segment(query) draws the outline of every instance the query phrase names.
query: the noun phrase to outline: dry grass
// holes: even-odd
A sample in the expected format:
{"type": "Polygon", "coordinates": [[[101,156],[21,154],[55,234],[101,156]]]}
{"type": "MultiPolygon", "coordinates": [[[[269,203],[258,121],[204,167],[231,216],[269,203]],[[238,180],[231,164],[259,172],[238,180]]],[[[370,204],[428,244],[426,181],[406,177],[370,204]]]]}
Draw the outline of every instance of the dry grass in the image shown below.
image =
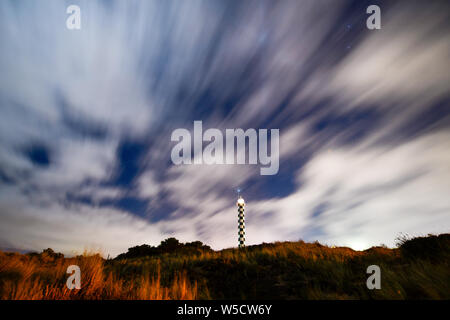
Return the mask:
{"type": "Polygon", "coordinates": [[[161,252],[157,254],[134,257],[123,257],[112,260],[104,260],[98,255],[86,254],[79,257],[66,259],[52,252],[30,255],[0,253],[0,299],[390,299],[450,299],[450,234],[404,240],[399,248],[374,247],[364,251],[355,251],[349,248],[324,246],[318,243],[292,242],[279,242],[248,247],[244,249],[227,249],[219,251],[208,250],[194,254],[190,251],[161,252]],[[382,271],[382,290],[368,290],[366,283],[367,277],[366,268],[373,264],[378,265],[382,271]],[[65,284],[68,276],[67,267],[72,264],[80,266],[81,272],[81,290],[68,290],[65,284]]]}
{"type": "Polygon", "coordinates": [[[105,262],[99,255],[86,254],[76,258],[55,258],[44,255],[32,256],[0,252],[0,299],[25,300],[37,300],[100,299],[168,300],[174,299],[188,300],[197,298],[197,283],[191,284],[187,277],[185,272],[175,273],[172,282],[167,286],[162,285],[159,267],[156,276],[145,274],[132,275],[131,279],[127,281],[118,277],[111,271],[107,271],[104,266],[105,262]],[[68,265],[78,265],[81,270],[81,289],[69,290],[66,285],[66,281],[69,276],[66,272],[68,265]]]}

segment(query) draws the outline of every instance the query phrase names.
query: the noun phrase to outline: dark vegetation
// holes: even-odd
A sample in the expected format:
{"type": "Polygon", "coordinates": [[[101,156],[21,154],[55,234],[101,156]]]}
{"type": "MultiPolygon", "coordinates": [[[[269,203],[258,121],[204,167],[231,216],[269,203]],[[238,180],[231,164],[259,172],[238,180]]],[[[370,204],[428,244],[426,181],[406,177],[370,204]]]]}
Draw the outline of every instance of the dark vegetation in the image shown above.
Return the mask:
{"type": "Polygon", "coordinates": [[[294,242],[266,243],[241,249],[228,249],[216,251],[198,241],[184,244],[173,238],[169,238],[156,247],[145,245],[137,246],[111,260],[105,260],[98,256],[81,256],[73,258],[65,258],[49,249],[39,254],[26,254],[0,253],[0,298],[5,299],[35,298],[40,299],[330,299],[450,299],[450,233],[410,239],[404,236],[398,238],[398,248],[374,247],[364,251],[357,251],[344,247],[333,248],[316,243],[294,242]],[[83,288],[77,292],[62,293],[66,278],[65,269],[67,264],[79,264],[84,273],[83,288]],[[369,290],[365,284],[369,276],[366,272],[367,267],[374,264],[381,268],[381,290],[369,290]],[[58,275],[54,276],[55,265],[59,267],[58,275]],[[31,285],[33,279],[42,285],[31,285]]]}
{"type": "Polygon", "coordinates": [[[208,246],[199,241],[192,242],[186,243],[181,243],[175,238],[169,238],[163,241],[162,241],[160,245],[156,247],[144,244],[142,245],[129,248],[127,253],[120,254],[116,259],[136,258],[141,257],[150,257],[157,256],[163,254],[195,255],[199,255],[205,252],[212,252],[212,249],[208,246]]]}

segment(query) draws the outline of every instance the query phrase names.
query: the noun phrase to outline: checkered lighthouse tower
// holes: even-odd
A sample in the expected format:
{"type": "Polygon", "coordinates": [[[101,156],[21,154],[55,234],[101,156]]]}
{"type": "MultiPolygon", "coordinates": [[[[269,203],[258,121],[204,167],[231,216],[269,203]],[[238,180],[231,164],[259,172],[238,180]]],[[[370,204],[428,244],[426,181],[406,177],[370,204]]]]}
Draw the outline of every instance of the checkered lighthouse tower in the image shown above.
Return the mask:
{"type": "Polygon", "coordinates": [[[239,239],[238,237],[239,243],[239,248],[241,248],[245,247],[245,216],[244,212],[245,202],[244,200],[240,195],[237,201],[238,211],[238,231],[239,239]]]}

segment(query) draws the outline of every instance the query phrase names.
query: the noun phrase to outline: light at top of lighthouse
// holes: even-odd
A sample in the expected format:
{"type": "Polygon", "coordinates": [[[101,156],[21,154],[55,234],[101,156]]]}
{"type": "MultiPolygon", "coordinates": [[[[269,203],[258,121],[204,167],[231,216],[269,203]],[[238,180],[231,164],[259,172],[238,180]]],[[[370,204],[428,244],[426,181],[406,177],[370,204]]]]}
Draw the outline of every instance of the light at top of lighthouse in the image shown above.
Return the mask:
{"type": "Polygon", "coordinates": [[[245,202],[243,198],[241,197],[239,197],[238,201],[237,199],[237,204],[238,206],[242,206],[245,205],[245,202]]]}

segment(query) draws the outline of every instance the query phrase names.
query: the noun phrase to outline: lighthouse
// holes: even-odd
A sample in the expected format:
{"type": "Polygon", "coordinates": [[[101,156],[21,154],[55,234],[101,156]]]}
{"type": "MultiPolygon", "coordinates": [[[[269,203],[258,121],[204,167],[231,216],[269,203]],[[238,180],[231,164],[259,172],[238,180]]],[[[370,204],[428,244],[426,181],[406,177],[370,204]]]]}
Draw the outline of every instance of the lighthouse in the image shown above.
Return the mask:
{"type": "Polygon", "coordinates": [[[245,214],[244,212],[245,202],[241,195],[239,197],[237,201],[238,211],[238,247],[240,248],[244,248],[245,246],[245,214]]]}

